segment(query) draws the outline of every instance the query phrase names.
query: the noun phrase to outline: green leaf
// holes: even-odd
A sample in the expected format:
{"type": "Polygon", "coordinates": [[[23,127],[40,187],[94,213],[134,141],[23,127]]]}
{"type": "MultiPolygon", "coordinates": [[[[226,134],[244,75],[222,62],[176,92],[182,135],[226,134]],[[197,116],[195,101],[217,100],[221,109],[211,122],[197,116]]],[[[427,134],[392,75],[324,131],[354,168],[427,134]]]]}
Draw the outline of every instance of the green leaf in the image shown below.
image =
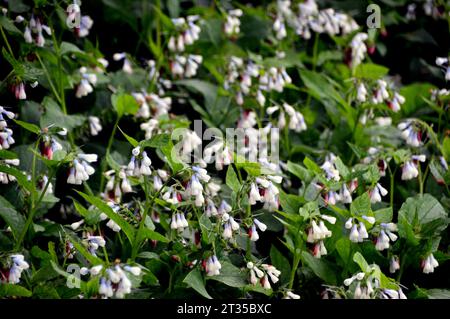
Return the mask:
{"type": "Polygon", "coordinates": [[[353,257],[353,261],[359,265],[360,269],[364,272],[366,271],[369,265],[368,264],[365,259],[361,254],[362,253],[356,252],[353,257]]]}
{"type": "Polygon", "coordinates": [[[169,242],[169,239],[168,239],[159,233],[155,231],[151,230],[147,228],[143,228],[141,234],[142,237],[146,239],[155,240],[166,243],[169,242]]]}
{"type": "Polygon", "coordinates": [[[230,287],[241,288],[247,285],[247,280],[246,275],[243,274],[241,270],[229,262],[225,261],[221,262],[222,267],[219,275],[214,276],[206,278],[209,280],[213,280],[218,281],[230,287]]]}
{"type": "Polygon", "coordinates": [[[60,53],[61,55],[65,55],[71,53],[85,53],[79,49],[76,45],[68,42],[63,41],[60,46],[60,53]]]}
{"type": "Polygon", "coordinates": [[[207,244],[209,244],[213,238],[212,228],[212,224],[209,218],[206,214],[202,214],[202,215],[199,219],[199,225],[201,230],[202,236],[202,240],[207,244]]]}
{"type": "Polygon", "coordinates": [[[320,167],[313,161],[308,157],[305,157],[303,161],[304,165],[310,170],[318,174],[320,174],[322,171],[320,167]]]}
{"type": "Polygon", "coordinates": [[[430,290],[425,290],[425,291],[427,295],[428,299],[450,299],[450,290],[442,289],[428,289],[430,290]]]}
{"type": "Polygon", "coordinates": [[[0,159],[15,159],[19,158],[17,154],[13,152],[5,150],[0,150],[0,159]]]}
{"type": "Polygon", "coordinates": [[[291,214],[298,215],[299,211],[301,205],[304,204],[304,200],[299,196],[285,193],[283,190],[280,190],[279,198],[281,207],[282,207],[284,212],[291,214]]]}
{"type": "Polygon", "coordinates": [[[13,234],[16,240],[22,231],[25,224],[25,218],[15,210],[14,206],[7,201],[4,197],[0,196],[0,216],[11,228],[13,234]]]}
{"type": "Polygon", "coordinates": [[[365,192],[354,200],[353,201],[350,206],[350,210],[352,215],[355,216],[360,216],[364,215],[369,216],[372,212],[371,207],[370,198],[367,192],[365,192]]]}
{"type": "Polygon", "coordinates": [[[418,245],[421,239],[431,239],[432,237],[439,236],[449,223],[448,215],[442,205],[432,195],[428,194],[420,195],[408,198],[399,211],[398,221],[399,235],[407,240],[411,245],[418,245]]]}
{"type": "Polygon", "coordinates": [[[29,123],[14,119],[15,123],[27,130],[31,132],[39,135],[41,131],[39,127],[33,124],[29,123]]]}
{"type": "Polygon", "coordinates": [[[236,193],[238,193],[241,186],[235,171],[232,165],[231,165],[229,166],[228,167],[226,177],[226,185],[236,193]]]}
{"type": "Polygon", "coordinates": [[[389,69],[383,66],[371,63],[365,63],[357,66],[355,70],[355,77],[360,78],[366,79],[377,80],[383,77],[388,74],[389,70],[389,69]]]}
{"type": "Polygon", "coordinates": [[[448,163],[450,160],[450,137],[446,136],[448,137],[445,137],[442,145],[444,152],[444,156],[448,163]]]}
{"type": "Polygon", "coordinates": [[[21,286],[13,284],[1,284],[0,287],[0,297],[31,297],[32,293],[32,292],[25,288],[21,286]]]}
{"type": "Polygon", "coordinates": [[[18,34],[16,35],[21,35],[22,33],[14,24],[10,19],[5,16],[1,15],[0,18],[0,25],[6,30],[11,33],[18,34]]]}
{"type": "Polygon", "coordinates": [[[131,243],[134,243],[135,229],[118,214],[113,211],[111,207],[110,207],[100,199],[94,196],[90,196],[81,192],[77,191],[77,193],[90,203],[95,206],[117,224],[119,225],[131,243]]]}
{"type": "Polygon", "coordinates": [[[312,176],[308,170],[302,166],[298,164],[296,164],[290,161],[288,161],[287,166],[289,172],[296,176],[301,180],[305,182],[309,182],[312,180],[312,176]]]}
{"type": "Polygon", "coordinates": [[[152,138],[148,140],[142,141],[140,144],[142,148],[146,147],[157,148],[161,148],[165,146],[169,143],[170,137],[168,134],[157,134],[159,135],[152,136],[152,138]]]}
{"type": "Polygon", "coordinates": [[[376,211],[374,211],[374,216],[379,223],[388,223],[392,221],[393,215],[393,211],[392,207],[388,207],[386,208],[380,209],[376,211]]]}
{"type": "Polygon", "coordinates": [[[102,214],[97,209],[91,210],[89,210],[82,206],[79,202],[74,199],[72,199],[75,208],[78,213],[84,218],[85,222],[89,225],[94,225],[98,224],[101,220],[100,215],[102,214]]]}
{"type": "Polygon", "coordinates": [[[137,140],[136,140],[132,137],[123,132],[120,128],[119,126],[118,128],[127,140],[133,147],[137,147],[139,144],[137,140]]]}
{"type": "Polygon", "coordinates": [[[63,113],[60,106],[51,98],[45,97],[42,103],[45,109],[45,113],[41,116],[40,121],[40,125],[42,128],[57,125],[60,127],[66,128],[69,131],[73,130],[76,127],[80,126],[84,124],[86,120],[85,116],[79,115],[67,115],[63,113]]]}
{"type": "Polygon", "coordinates": [[[183,282],[196,291],[205,298],[212,299],[212,298],[207,292],[204,284],[202,275],[199,269],[197,268],[196,268],[190,272],[184,279],[183,282]]]}
{"type": "Polygon", "coordinates": [[[316,258],[309,253],[303,250],[302,255],[302,259],[305,264],[313,271],[315,275],[322,279],[325,283],[334,285],[337,281],[335,274],[335,272],[329,264],[322,259],[316,258]]]}
{"type": "Polygon", "coordinates": [[[136,100],[132,95],[128,94],[120,93],[122,94],[113,94],[111,97],[111,102],[118,115],[118,117],[122,117],[124,115],[135,115],[139,109],[139,105],[136,100]]]}

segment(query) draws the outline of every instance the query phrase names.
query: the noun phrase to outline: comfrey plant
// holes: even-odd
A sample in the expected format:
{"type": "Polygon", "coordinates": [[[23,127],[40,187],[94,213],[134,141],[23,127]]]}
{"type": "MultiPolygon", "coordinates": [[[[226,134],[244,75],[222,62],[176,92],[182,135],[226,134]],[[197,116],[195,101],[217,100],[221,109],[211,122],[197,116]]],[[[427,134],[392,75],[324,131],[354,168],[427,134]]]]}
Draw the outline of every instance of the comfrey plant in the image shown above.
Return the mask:
{"type": "Polygon", "coordinates": [[[208,1],[98,1],[16,1],[1,9],[0,30],[3,47],[0,119],[0,298],[198,298],[334,298],[379,299],[432,298],[450,287],[432,287],[433,281],[445,283],[449,251],[448,231],[450,200],[449,75],[449,57],[445,52],[427,48],[427,56],[414,56],[421,50],[406,50],[401,60],[392,61],[398,40],[400,47],[435,42],[434,24],[448,16],[449,8],[436,1],[400,3],[391,8],[388,0],[383,3],[387,18],[378,29],[366,28],[366,13],[357,8],[324,7],[316,0],[281,0],[248,5],[244,2],[208,1]],[[384,41],[404,22],[422,31],[391,41],[384,41]],[[414,78],[414,68],[420,60],[420,78],[414,78]]]}

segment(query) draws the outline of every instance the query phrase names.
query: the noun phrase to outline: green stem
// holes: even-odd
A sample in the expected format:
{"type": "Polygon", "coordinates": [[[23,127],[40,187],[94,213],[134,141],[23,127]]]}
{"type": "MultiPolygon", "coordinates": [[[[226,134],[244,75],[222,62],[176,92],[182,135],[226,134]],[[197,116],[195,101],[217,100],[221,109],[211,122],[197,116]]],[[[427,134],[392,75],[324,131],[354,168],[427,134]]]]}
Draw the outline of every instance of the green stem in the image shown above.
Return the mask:
{"type": "Polygon", "coordinates": [[[19,249],[32,222],[35,214],[39,205],[44,197],[47,190],[59,166],[59,164],[51,173],[49,176],[48,180],[43,189],[37,201],[32,208],[29,215],[27,219],[24,227],[15,246],[15,250],[19,249]]]}
{"type": "Polygon", "coordinates": [[[14,54],[12,50],[10,45],[3,28],[4,27],[0,26],[0,30],[3,38],[7,47],[9,52],[14,59],[14,54]]]}
{"type": "Polygon", "coordinates": [[[36,52],[36,55],[42,67],[47,78],[53,94],[54,94],[55,97],[61,105],[63,104],[61,98],[58,93],[53,82],[49,73],[38,52],[36,52]]]}
{"type": "Polygon", "coordinates": [[[289,284],[288,288],[291,289],[293,288],[294,281],[297,268],[298,268],[300,262],[300,258],[299,253],[298,255],[297,252],[294,255],[293,264],[291,270],[290,278],[289,283],[289,284]]]}
{"type": "MultiPolygon", "coordinates": [[[[106,150],[106,156],[109,156],[112,145],[117,129],[118,124],[120,120],[120,118],[118,115],[115,122],[110,136],[109,139],[106,150]]],[[[104,171],[105,172],[107,166],[107,162],[105,158],[102,162],[101,169],[101,177],[99,193],[100,191],[101,193],[104,187],[105,181],[104,171]]]]}
{"type": "Polygon", "coordinates": [[[312,70],[315,71],[317,66],[318,52],[319,34],[320,33],[315,33],[315,37],[313,51],[313,62],[312,60],[313,65],[311,66],[313,66],[312,70]]]}

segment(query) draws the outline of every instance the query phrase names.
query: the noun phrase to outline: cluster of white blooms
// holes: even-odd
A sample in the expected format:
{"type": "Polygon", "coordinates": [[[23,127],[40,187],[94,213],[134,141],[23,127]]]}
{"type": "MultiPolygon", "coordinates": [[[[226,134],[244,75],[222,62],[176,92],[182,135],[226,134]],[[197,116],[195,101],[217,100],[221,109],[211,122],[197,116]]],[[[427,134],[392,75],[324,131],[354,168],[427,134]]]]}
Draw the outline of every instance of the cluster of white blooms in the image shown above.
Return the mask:
{"type": "Polygon", "coordinates": [[[239,34],[240,32],[240,27],[241,21],[240,23],[240,18],[243,14],[242,10],[240,9],[233,9],[235,10],[230,10],[226,16],[226,21],[224,27],[224,31],[226,35],[231,36],[235,36],[239,34]]]}
{"type": "Polygon", "coordinates": [[[442,18],[446,18],[445,14],[443,14],[443,11],[441,11],[440,3],[434,0],[425,0],[424,4],[423,5],[423,9],[426,15],[429,16],[430,16],[435,19],[442,18]]]}
{"type": "Polygon", "coordinates": [[[406,161],[403,165],[402,170],[402,174],[401,179],[404,180],[410,180],[415,178],[419,175],[418,166],[418,162],[425,162],[426,160],[426,155],[422,154],[423,155],[413,155],[411,156],[411,160],[406,161]]]}
{"type": "Polygon", "coordinates": [[[376,242],[375,246],[377,250],[381,251],[390,247],[390,241],[395,242],[398,238],[399,237],[392,232],[399,230],[396,224],[392,223],[381,223],[380,226],[380,232],[376,240],[376,242]]]}
{"type": "Polygon", "coordinates": [[[9,149],[11,145],[15,143],[15,141],[12,136],[13,135],[13,131],[9,128],[8,129],[8,124],[5,118],[14,119],[15,115],[14,113],[5,109],[4,107],[0,106],[0,150],[5,149],[9,149]]]}
{"type": "MultiPolygon", "coordinates": [[[[106,225],[108,227],[114,231],[114,232],[118,232],[122,229],[121,228],[116,222],[111,219],[110,218],[106,225]]],[[[121,207],[113,202],[110,201],[106,203],[110,206],[114,213],[118,213],[121,207]]],[[[107,219],[107,215],[105,213],[101,213],[100,218],[101,220],[105,220],[107,219]]]]}
{"type": "Polygon", "coordinates": [[[227,166],[231,164],[233,159],[233,155],[231,151],[225,143],[221,140],[216,139],[213,143],[211,143],[204,149],[203,156],[203,160],[207,163],[212,163],[214,160],[216,170],[223,170],[224,166],[227,166]]]}
{"type": "Polygon", "coordinates": [[[450,95],[450,91],[446,89],[433,89],[431,92],[431,100],[435,102],[440,100],[442,97],[446,97],[450,95]]]}
{"type": "Polygon", "coordinates": [[[40,147],[40,151],[42,156],[50,160],[52,160],[53,156],[54,153],[63,149],[62,145],[53,137],[48,135],[44,135],[41,142],[40,147]]]}
{"type": "MultiPolygon", "coordinates": [[[[0,172],[0,183],[4,184],[8,184],[10,182],[16,181],[16,177],[3,172],[0,172]]],[[[18,159],[6,159],[4,160],[0,160],[0,164],[4,165],[4,166],[8,167],[11,165],[16,166],[20,165],[20,160],[18,159]]]]}
{"type": "Polygon", "coordinates": [[[275,175],[265,175],[267,176],[256,177],[255,182],[250,185],[249,197],[249,201],[250,205],[255,205],[258,201],[264,204],[264,209],[271,211],[278,209],[279,203],[279,188],[273,184],[280,184],[282,181],[282,177],[275,175]]]}
{"type": "Polygon", "coordinates": [[[193,131],[185,130],[185,131],[182,137],[181,151],[181,155],[183,159],[191,155],[192,152],[200,146],[202,145],[202,141],[195,131],[193,131]]]}
{"type": "Polygon", "coordinates": [[[224,230],[222,234],[224,239],[225,239],[229,240],[233,238],[233,232],[239,230],[240,226],[234,219],[234,218],[227,213],[224,213],[221,219],[224,224],[224,230]]]}
{"type": "Polygon", "coordinates": [[[420,129],[416,126],[414,121],[410,120],[406,120],[398,124],[397,127],[401,132],[401,137],[405,140],[407,144],[413,147],[417,147],[421,146],[422,135],[420,129]]]}
{"type": "Polygon", "coordinates": [[[97,75],[94,73],[89,73],[86,67],[82,67],[78,70],[81,76],[81,80],[77,87],[76,94],[76,98],[81,98],[93,92],[93,87],[91,87],[97,83],[97,75]]]}
{"type": "Polygon", "coordinates": [[[136,115],[136,117],[147,119],[151,116],[157,118],[168,113],[171,107],[172,101],[171,97],[161,97],[156,94],[152,93],[147,93],[144,91],[140,92],[131,93],[139,105],[139,109],[136,115]]]}
{"type": "Polygon", "coordinates": [[[439,264],[432,253],[431,252],[423,261],[422,259],[421,266],[424,274],[426,274],[433,273],[435,268],[439,266],[439,264]]]}
{"type": "Polygon", "coordinates": [[[445,74],[445,79],[446,81],[450,81],[450,71],[449,58],[447,57],[439,57],[437,58],[436,59],[436,65],[442,68],[445,74]]]}
{"type": "Polygon", "coordinates": [[[117,202],[115,203],[120,203],[121,198],[123,194],[132,192],[132,187],[130,182],[126,174],[126,167],[121,167],[120,171],[116,172],[115,170],[110,170],[105,172],[104,174],[108,181],[106,184],[104,196],[111,200],[117,202]]]}
{"type": "Polygon", "coordinates": [[[68,18],[67,22],[74,26],[74,30],[76,35],[81,38],[88,36],[89,32],[93,25],[93,20],[88,16],[81,15],[81,9],[78,4],[74,3],[67,7],[66,11],[68,18]]]}
{"type": "Polygon", "coordinates": [[[97,161],[98,157],[96,154],[78,154],[76,160],[75,158],[70,169],[69,175],[67,179],[67,183],[70,184],[81,185],[83,181],[87,181],[89,178],[89,176],[95,173],[95,169],[89,164],[97,161]]]}
{"type": "Polygon", "coordinates": [[[222,267],[222,266],[218,259],[216,255],[212,255],[214,256],[210,256],[204,263],[204,267],[207,276],[213,276],[218,275],[220,274],[220,270],[222,267]]]}
{"type": "Polygon", "coordinates": [[[378,104],[382,103],[389,98],[389,93],[387,90],[387,82],[383,80],[377,80],[377,87],[372,98],[372,103],[374,104],[378,104]]]}
{"type": "Polygon", "coordinates": [[[4,278],[3,273],[0,279],[5,278],[7,283],[14,284],[20,283],[20,279],[23,271],[29,268],[29,264],[24,260],[24,256],[20,254],[14,254],[9,256],[9,257],[11,261],[11,265],[6,276],[4,278]]]}
{"type": "Polygon", "coordinates": [[[334,153],[330,153],[326,155],[325,160],[321,167],[324,171],[326,173],[326,177],[328,180],[332,180],[339,181],[340,179],[339,171],[338,170],[334,164],[337,158],[334,153]]]}
{"type": "Polygon", "coordinates": [[[99,118],[96,116],[89,116],[88,118],[90,133],[92,136],[96,136],[103,129],[99,118]]]}
{"type": "Polygon", "coordinates": [[[183,230],[189,226],[188,222],[185,217],[184,213],[174,213],[172,217],[171,223],[170,225],[171,229],[178,230],[182,231],[183,230]]]}
{"type": "Polygon", "coordinates": [[[134,71],[133,70],[131,62],[125,52],[121,52],[123,53],[115,53],[113,56],[113,60],[116,61],[123,61],[123,65],[122,68],[123,72],[127,73],[128,74],[133,74],[134,71]]]}
{"type": "Polygon", "coordinates": [[[110,268],[109,268],[102,272],[103,266],[99,265],[95,266],[90,269],[85,267],[81,268],[80,273],[81,275],[85,275],[89,274],[92,276],[97,276],[101,274],[100,281],[99,289],[98,293],[104,298],[109,298],[113,297],[121,299],[131,292],[132,284],[129,278],[129,274],[136,276],[140,276],[142,271],[140,267],[136,266],[127,266],[129,265],[122,266],[118,264],[110,268]]]}
{"type": "Polygon", "coordinates": [[[267,108],[266,113],[271,116],[275,111],[280,111],[277,127],[281,129],[286,126],[286,117],[284,112],[286,112],[289,117],[289,123],[288,125],[289,129],[293,130],[296,132],[306,131],[307,127],[303,115],[299,112],[295,110],[292,106],[286,103],[283,103],[282,107],[274,106],[267,108]]]}
{"type": "Polygon", "coordinates": [[[365,42],[368,38],[368,37],[367,33],[364,33],[360,32],[355,35],[352,40],[350,44],[351,50],[351,54],[352,58],[351,63],[352,67],[355,67],[359,65],[364,59],[367,52],[367,47],[365,43],[365,42]]]}
{"type": "Polygon", "coordinates": [[[271,265],[267,264],[261,264],[262,270],[256,266],[253,262],[248,262],[247,267],[250,272],[250,283],[255,286],[259,281],[261,285],[264,289],[271,289],[271,284],[270,286],[269,277],[273,284],[278,283],[281,272],[271,265]]]}
{"type": "Polygon", "coordinates": [[[105,247],[106,243],[105,239],[101,236],[94,236],[88,235],[86,239],[86,242],[88,247],[88,251],[94,256],[96,256],[96,251],[97,251],[99,247],[105,247]]]}
{"type": "Polygon", "coordinates": [[[165,170],[161,169],[157,169],[155,172],[153,179],[153,187],[155,191],[159,191],[163,186],[163,182],[165,182],[168,180],[169,176],[168,172],[165,170]]]}
{"type": "Polygon", "coordinates": [[[320,220],[318,225],[316,220],[311,220],[311,225],[308,229],[308,233],[307,240],[308,243],[314,244],[313,252],[313,256],[317,258],[327,254],[327,251],[323,241],[325,239],[332,236],[332,232],[327,228],[324,222],[325,221],[331,224],[336,224],[336,218],[332,216],[326,215],[319,215],[320,220]]]}
{"type": "Polygon", "coordinates": [[[141,148],[138,146],[132,150],[132,156],[130,161],[127,166],[127,170],[126,171],[127,175],[136,177],[147,176],[151,175],[152,171],[150,166],[152,162],[145,151],[141,151],[141,148]]]}
{"type": "Polygon", "coordinates": [[[171,71],[174,76],[180,76],[188,78],[194,77],[197,73],[199,67],[203,61],[203,56],[199,55],[190,54],[186,56],[179,55],[175,55],[173,59],[170,63],[170,67],[171,71]]]}
{"type": "Polygon", "coordinates": [[[43,35],[43,31],[45,31],[50,37],[52,34],[51,28],[44,24],[43,24],[40,18],[33,15],[32,16],[28,24],[25,28],[24,35],[25,42],[30,44],[34,42],[38,47],[43,47],[45,44],[45,39],[43,35]]]}
{"type": "MultiPolygon", "coordinates": [[[[355,218],[352,217],[347,220],[345,224],[345,228],[350,230],[349,238],[352,242],[359,243],[357,242],[362,242],[369,237],[367,230],[363,221],[359,221],[355,218]]],[[[370,216],[366,216],[364,214],[361,218],[368,222],[370,224],[374,224],[375,222],[375,218],[370,216]]]]}
{"type": "Polygon", "coordinates": [[[195,23],[199,21],[199,15],[192,15],[185,18],[181,17],[173,19],[171,20],[174,25],[176,30],[176,34],[172,35],[169,39],[168,46],[169,50],[173,52],[184,52],[187,45],[192,45],[195,41],[199,39],[201,28],[195,23]]]}
{"type": "Polygon", "coordinates": [[[159,121],[153,118],[152,118],[145,122],[140,124],[140,128],[145,132],[145,139],[151,139],[154,134],[162,133],[159,127],[159,121]]]}
{"type": "Polygon", "coordinates": [[[388,193],[388,191],[379,183],[377,183],[374,188],[370,191],[369,192],[371,203],[375,203],[380,202],[382,201],[382,197],[386,196],[388,193]]]}
{"type": "Polygon", "coordinates": [[[251,241],[256,241],[259,239],[259,235],[257,231],[258,228],[261,232],[264,232],[267,228],[267,226],[263,223],[258,220],[259,219],[254,219],[253,222],[252,226],[250,227],[248,231],[248,235],[251,241]]]}
{"type": "Polygon", "coordinates": [[[379,280],[373,275],[375,269],[379,269],[379,267],[375,265],[371,265],[368,269],[368,273],[360,272],[351,277],[344,280],[344,285],[354,289],[348,291],[354,299],[373,299],[377,298],[386,299],[406,299],[406,297],[399,285],[397,290],[391,289],[381,289],[379,280]]]}
{"type": "Polygon", "coordinates": [[[207,170],[204,169],[197,166],[193,166],[192,169],[193,174],[192,174],[191,178],[186,185],[184,195],[186,198],[195,197],[195,206],[200,207],[205,204],[205,199],[203,193],[204,188],[201,182],[208,183],[211,177],[208,174],[207,170]]]}
{"type": "Polygon", "coordinates": [[[359,25],[349,16],[343,13],[336,12],[331,8],[320,10],[314,0],[307,0],[298,4],[297,10],[291,8],[291,1],[287,0],[277,0],[277,13],[273,28],[276,34],[277,39],[284,39],[287,35],[286,24],[290,26],[295,32],[298,35],[305,39],[311,39],[311,31],[321,34],[326,33],[330,35],[336,35],[341,34],[345,35],[357,30],[359,25]]]}

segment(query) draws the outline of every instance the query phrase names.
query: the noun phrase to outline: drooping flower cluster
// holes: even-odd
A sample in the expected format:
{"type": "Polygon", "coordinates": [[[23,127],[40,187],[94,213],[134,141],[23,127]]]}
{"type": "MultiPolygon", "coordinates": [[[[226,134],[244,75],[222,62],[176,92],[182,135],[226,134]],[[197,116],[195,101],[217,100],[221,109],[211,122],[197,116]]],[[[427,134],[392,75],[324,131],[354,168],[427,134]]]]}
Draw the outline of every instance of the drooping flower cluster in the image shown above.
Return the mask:
{"type": "Polygon", "coordinates": [[[89,274],[95,277],[100,275],[99,284],[99,288],[98,293],[104,298],[113,298],[111,297],[122,299],[127,295],[131,293],[132,283],[129,277],[132,275],[137,277],[140,276],[142,271],[140,267],[134,266],[116,264],[115,266],[105,269],[107,270],[102,271],[104,267],[100,265],[95,266],[90,269],[83,267],[80,271],[80,275],[85,275],[89,274]]]}
{"type": "Polygon", "coordinates": [[[206,272],[206,275],[209,276],[213,276],[218,275],[220,274],[220,270],[222,267],[222,266],[216,255],[213,255],[203,262],[203,266],[206,272]]]}
{"type": "Polygon", "coordinates": [[[24,36],[25,42],[30,44],[34,42],[38,47],[44,47],[46,41],[42,32],[45,31],[49,37],[52,35],[52,30],[46,25],[42,21],[40,17],[36,17],[32,15],[27,26],[25,27],[24,36]]]}
{"type": "Polygon", "coordinates": [[[156,94],[152,93],[147,93],[144,91],[141,92],[136,92],[132,94],[136,101],[139,105],[139,109],[137,113],[136,112],[136,117],[146,119],[150,118],[150,116],[154,116],[156,122],[157,118],[168,113],[171,107],[172,101],[171,97],[161,97],[156,94]]]}
{"type": "Polygon", "coordinates": [[[79,73],[81,77],[81,80],[77,87],[76,94],[76,98],[80,98],[84,97],[93,92],[93,87],[91,87],[97,83],[97,77],[95,73],[89,73],[87,68],[86,67],[82,67],[79,69],[79,73]]]}
{"type": "Polygon", "coordinates": [[[421,146],[422,142],[422,134],[420,130],[420,126],[419,128],[413,120],[406,120],[406,121],[399,123],[397,127],[401,132],[401,136],[405,141],[407,144],[413,147],[417,147],[421,146]]]}
{"type": "Polygon", "coordinates": [[[20,254],[14,254],[9,256],[9,261],[10,267],[4,272],[0,270],[0,282],[4,282],[12,284],[18,284],[20,281],[21,276],[23,271],[29,268],[29,264],[25,261],[24,256],[20,254]]]}
{"type": "Polygon", "coordinates": [[[324,244],[324,239],[328,238],[332,236],[332,232],[327,228],[324,222],[325,220],[329,223],[334,225],[336,222],[336,218],[332,216],[326,215],[319,215],[319,225],[316,220],[312,220],[310,226],[308,230],[307,242],[313,244],[314,244],[313,249],[313,257],[319,258],[327,254],[326,248],[324,244]]]}
{"type": "Polygon", "coordinates": [[[286,103],[283,103],[282,108],[278,106],[269,107],[266,111],[268,115],[272,115],[275,111],[280,111],[278,122],[277,126],[281,129],[285,127],[286,123],[286,117],[284,111],[289,117],[289,121],[288,128],[296,132],[306,131],[307,127],[303,115],[299,112],[295,110],[292,106],[286,103]]]}
{"type": "Polygon", "coordinates": [[[320,10],[315,0],[307,0],[298,4],[298,8],[292,8],[290,0],[277,0],[277,13],[273,26],[277,39],[284,39],[287,35],[286,25],[289,25],[295,32],[298,35],[304,39],[310,39],[312,32],[321,34],[326,33],[332,36],[339,34],[345,35],[357,30],[359,26],[349,15],[335,11],[331,8],[320,10]]]}
{"type": "Polygon", "coordinates": [[[439,266],[439,264],[432,253],[422,260],[421,265],[424,274],[426,274],[433,273],[435,268],[439,266]]]}
{"type": "Polygon", "coordinates": [[[14,119],[15,115],[14,113],[5,109],[4,107],[0,106],[0,150],[5,149],[9,149],[11,145],[15,143],[15,141],[12,136],[13,135],[13,131],[9,128],[8,129],[8,124],[5,118],[14,119]]]}
{"type": "MultiPolygon", "coordinates": [[[[368,238],[369,237],[364,221],[359,221],[355,218],[349,218],[345,224],[345,228],[350,230],[349,239],[353,242],[363,242],[363,240],[368,238]]],[[[370,216],[366,216],[364,214],[361,218],[366,221],[370,224],[374,224],[375,222],[375,218],[370,216]]]]}
{"type": "Polygon", "coordinates": [[[185,18],[181,17],[172,20],[176,30],[174,35],[169,38],[168,45],[169,50],[173,52],[184,52],[187,45],[192,45],[195,41],[199,39],[199,35],[202,29],[197,24],[199,21],[200,17],[196,15],[192,15],[185,18]]]}
{"type": "Polygon", "coordinates": [[[233,9],[235,10],[230,10],[226,16],[226,21],[224,25],[224,30],[225,34],[231,37],[233,37],[237,36],[240,32],[240,27],[241,21],[240,23],[240,18],[243,14],[242,10],[240,9],[233,9]]]}
{"type": "Polygon", "coordinates": [[[145,151],[141,151],[141,148],[138,146],[132,150],[132,156],[130,161],[127,166],[127,170],[126,171],[127,175],[136,177],[147,176],[151,175],[152,171],[150,166],[152,162],[145,151]]]}
{"type": "Polygon", "coordinates": [[[132,187],[126,173],[126,167],[121,167],[120,171],[117,172],[113,170],[106,171],[104,174],[108,180],[106,184],[104,196],[109,200],[111,200],[117,203],[120,203],[122,194],[133,192],[132,187]]]}
{"type": "Polygon", "coordinates": [[[268,278],[275,284],[279,281],[279,277],[281,274],[281,272],[273,266],[268,264],[261,264],[259,267],[252,262],[248,262],[247,267],[250,272],[250,283],[255,286],[259,282],[264,289],[271,289],[271,285],[268,278]]]}
{"type": "Polygon", "coordinates": [[[68,184],[81,185],[83,182],[88,180],[90,175],[95,174],[95,169],[89,164],[97,161],[98,156],[95,154],[78,154],[76,158],[72,163],[67,181],[68,184]]]}

